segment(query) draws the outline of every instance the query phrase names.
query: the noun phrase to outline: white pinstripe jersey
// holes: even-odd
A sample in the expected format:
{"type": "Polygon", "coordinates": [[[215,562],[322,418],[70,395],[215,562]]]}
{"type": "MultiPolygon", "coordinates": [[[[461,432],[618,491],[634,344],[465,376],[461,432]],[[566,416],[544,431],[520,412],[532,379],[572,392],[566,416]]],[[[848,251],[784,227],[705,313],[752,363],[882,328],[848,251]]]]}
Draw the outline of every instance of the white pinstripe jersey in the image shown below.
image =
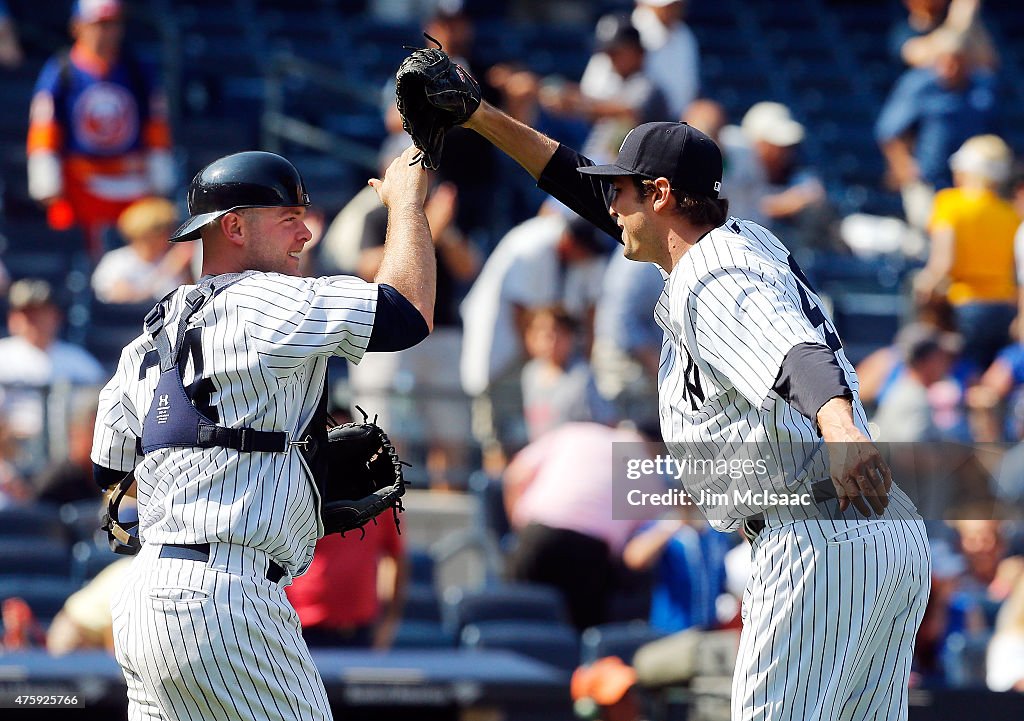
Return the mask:
{"type": "MultiPolygon", "coordinates": [[[[814,424],[772,390],[785,355],[798,343],[826,344],[832,347],[853,393],[854,416],[859,427],[867,434],[867,418],[859,399],[856,373],[839,344],[832,321],[826,316],[820,300],[791,267],[789,252],[773,234],[755,223],[733,218],[704,237],[680,259],[669,276],[655,312],[664,333],[659,374],[661,430],[671,453],[678,459],[764,459],[768,472],[731,478],[727,475],[687,474],[686,492],[699,503],[701,490],[735,499],[735,491],[774,489],[785,493],[808,490],[799,483],[828,479],[826,453],[812,453],[823,445],[814,424]]],[[[769,519],[775,508],[731,503],[700,506],[709,520],[719,530],[736,529],[744,518],[764,512],[769,519]]]]}
{"type": "MultiPolygon", "coordinates": [[[[304,571],[311,559],[316,538],[322,534],[315,489],[295,446],[282,453],[244,453],[228,448],[168,448],[140,456],[135,448],[159,378],[158,358],[151,338],[145,333],[124,348],[116,372],[101,393],[92,453],[93,463],[118,471],[136,472],[141,539],[149,544],[223,542],[249,546],[265,551],[295,576],[304,571]]],[[[228,287],[193,315],[183,346],[189,356],[182,380],[199,409],[223,426],[287,432],[294,439],[311,419],[323,387],[329,355],[340,355],[357,364],[366,350],[376,310],[377,286],[352,277],[303,278],[257,272],[228,287]]],[[[164,332],[175,332],[184,297],[194,286],[182,286],[172,297],[164,332]]]]}

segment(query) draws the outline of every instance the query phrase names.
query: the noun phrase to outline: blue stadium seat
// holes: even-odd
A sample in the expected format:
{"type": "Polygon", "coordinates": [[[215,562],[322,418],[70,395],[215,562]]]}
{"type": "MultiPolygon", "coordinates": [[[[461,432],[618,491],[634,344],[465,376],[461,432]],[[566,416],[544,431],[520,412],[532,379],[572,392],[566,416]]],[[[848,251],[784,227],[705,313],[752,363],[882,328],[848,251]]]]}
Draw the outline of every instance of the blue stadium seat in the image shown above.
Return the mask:
{"type": "Polygon", "coordinates": [[[634,653],[642,646],[665,635],[653,628],[646,621],[634,621],[626,623],[601,624],[584,630],[581,637],[581,664],[588,664],[607,656],[617,656],[626,663],[631,664],[634,653]]]}
{"type": "Polygon", "coordinates": [[[872,33],[877,38],[877,42],[884,47],[887,43],[888,31],[892,24],[897,20],[902,8],[898,3],[880,3],[859,2],[846,5],[834,5],[833,10],[837,15],[842,26],[847,30],[860,30],[872,33]]]}
{"type": "Polygon", "coordinates": [[[93,540],[77,542],[72,548],[73,563],[72,568],[72,577],[77,581],[86,582],[92,579],[113,562],[124,557],[115,553],[105,545],[100,545],[93,540]]]}
{"type": "Polygon", "coordinates": [[[904,213],[901,199],[898,193],[881,190],[865,185],[851,185],[845,191],[845,200],[842,205],[847,212],[862,212],[877,215],[902,218],[904,213]]]}
{"type": "Polygon", "coordinates": [[[432,584],[428,585],[414,582],[407,587],[404,607],[402,616],[403,620],[422,622],[440,623],[442,619],[441,606],[439,598],[432,584]]]}
{"type": "Polygon", "coordinates": [[[970,633],[954,632],[948,637],[941,654],[941,662],[947,683],[954,688],[986,688],[986,657],[988,644],[991,639],[991,632],[970,633]]]}
{"type": "Polygon", "coordinates": [[[504,503],[502,482],[500,478],[489,476],[484,470],[479,470],[470,475],[468,482],[469,490],[476,502],[476,511],[473,515],[474,522],[481,524],[484,531],[490,535],[496,543],[503,547],[507,546],[512,531],[504,503]]]}
{"type": "Polygon", "coordinates": [[[59,518],[76,540],[83,541],[91,540],[96,534],[100,527],[103,509],[99,500],[86,500],[66,503],[59,507],[59,518]]]}
{"type": "Polygon", "coordinates": [[[257,143],[256,132],[244,123],[225,118],[190,117],[177,132],[177,138],[182,145],[189,148],[189,162],[185,175],[190,178],[202,167],[222,155],[256,147],[257,143]]]}
{"type": "Polygon", "coordinates": [[[506,62],[510,60],[525,60],[522,34],[511,30],[507,22],[501,21],[488,20],[475,23],[475,44],[474,48],[478,61],[486,66],[496,62],[506,62]]]}
{"type": "MultiPolygon", "coordinates": [[[[30,277],[48,281],[54,289],[59,291],[64,285],[67,276],[71,269],[71,256],[54,250],[48,250],[22,251],[15,250],[4,253],[4,263],[11,277],[16,279],[30,277]]],[[[39,248],[47,248],[44,244],[40,243],[39,248]]]]}
{"type": "Polygon", "coordinates": [[[493,621],[539,621],[553,623],[566,623],[568,619],[562,596],[555,588],[531,584],[503,584],[474,590],[451,588],[445,593],[443,610],[446,626],[458,633],[465,625],[493,621]]]}
{"type": "Polygon", "coordinates": [[[808,32],[797,32],[786,30],[772,30],[766,34],[765,38],[770,47],[781,57],[785,57],[795,55],[806,58],[814,57],[828,61],[832,59],[832,49],[829,39],[816,33],[808,32]]]}
{"type": "Polygon", "coordinates": [[[38,620],[47,625],[61,609],[68,597],[80,588],[79,584],[69,579],[57,578],[20,578],[14,579],[0,578],[0,603],[9,598],[18,597],[23,598],[32,610],[38,620]]]}
{"type": "Polygon", "coordinates": [[[574,628],[566,624],[546,622],[504,621],[486,621],[465,626],[460,633],[460,646],[474,649],[502,649],[516,652],[567,671],[571,671],[579,665],[579,638],[574,628]]]}
{"type": "Polygon", "coordinates": [[[427,548],[417,547],[409,548],[407,553],[410,569],[410,576],[409,580],[411,585],[421,585],[429,587],[433,587],[435,580],[435,560],[427,548]]]}
{"type": "Polygon", "coordinates": [[[713,26],[716,32],[721,25],[735,25],[736,19],[734,7],[730,3],[705,1],[688,3],[687,11],[687,21],[691,26],[702,27],[713,26]]]}
{"type": "Polygon", "coordinates": [[[19,539],[39,539],[45,541],[51,540],[66,544],[71,540],[71,534],[62,522],[58,508],[48,504],[37,504],[33,506],[4,508],[0,512],[0,545],[5,544],[10,540],[19,539]]]}
{"type": "Polygon", "coordinates": [[[441,623],[428,621],[408,620],[402,620],[397,630],[391,648],[404,649],[427,648],[449,648],[455,645],[454,637],[441,623]]]}
{"type": "Polygon", "coordinates": [[[72,557],[70,550],[64,541],[45,538],[26,539],[22,538],[10,538],[0,543],[0,577],[20,579],[26,577],[57,577],[70,578],[72,557]]]}
{"type": "Polygon", "coordinates": [[[782,32],[788,35],[808,35],[817,37],[819,31],[817,18],[811,13],[790,13],[763,12],[760,25],[761,29],[768,29],[772,32],[782,32]]]}
{"type": "Polygon", "coordinates": [[[84,346],[91,353],[106,367],[111,368],[115,367],[123,349],[128,343],[142,333],[144,317],[154,305],[151,301],[137,304],[107,304],[94,299],[91,304],[89,321],[84,346]]]}
{"type": "Polygon", "coordinates": [[[826,292],[833,298],[834,307],[833,316],[847,355],[853,363],[858,363],[871,351],[889,345],[899,329],[904,310],[905,299],[896,292],[878,292],[877,288],[870,292],[862,292],[834,287],[829,287],[826,292]]]}

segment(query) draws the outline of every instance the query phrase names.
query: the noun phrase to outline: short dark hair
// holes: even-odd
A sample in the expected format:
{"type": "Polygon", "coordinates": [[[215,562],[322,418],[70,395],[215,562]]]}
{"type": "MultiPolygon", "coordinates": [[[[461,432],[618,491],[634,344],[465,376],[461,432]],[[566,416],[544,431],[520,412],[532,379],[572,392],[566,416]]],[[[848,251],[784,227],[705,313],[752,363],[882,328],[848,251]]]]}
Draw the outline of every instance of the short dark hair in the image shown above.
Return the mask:
{"type": "MultiPolygon", "coordinates": [[[[726,198],[713,198],[703,195],[691,193],[675,188],[670,189],[676,199],[676,210],[694,225],[709,225],[716,228],[724,224],[728,218],[729,202],[726,198]]],[[[632,175],[632,180],[637,192],[637,197],[640,201],[655,191],[655,181],[641,176],[632,175]]]]}

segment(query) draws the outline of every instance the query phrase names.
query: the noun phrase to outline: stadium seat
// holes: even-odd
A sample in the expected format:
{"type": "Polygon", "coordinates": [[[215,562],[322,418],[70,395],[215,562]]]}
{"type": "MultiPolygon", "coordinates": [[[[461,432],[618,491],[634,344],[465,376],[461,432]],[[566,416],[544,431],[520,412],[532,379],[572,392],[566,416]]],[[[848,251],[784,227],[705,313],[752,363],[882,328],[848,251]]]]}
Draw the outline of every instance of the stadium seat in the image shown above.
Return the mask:
{"type": "MultiPolygon", "coordinates": [[[[712,26],[716,31],[720,26],[732,25],[736,23],[735,9],[731,4],[722,2],[693,2],[687,8],[687,16],[689,25],[704,27],[712,26]]],[[[626,4],[627,10],[630,5],[626,4]]]]}
{"type": "Polygon", "coordinates": [[[833,317],[837,327],[843,338],[843,345],[851,362],[858,363],[872,350],[889,345],[899,329],[901,320],[905,313],[905,300],[897,293],[862,292],[837,288],[830,288],[829,293],[833,299],[834,306],[833,317]]]}
{"type": "Polygon", "coordinates": [[[46,541],[51,540],[66,544],[73,536],[62,522],[58,508],[47,504],[37,504],[25,507],[11,507],[0,510],[0,545],[5,544],[10,540],[21,538],[46,541]]]}
{"type": "Polygon", "coordinates": [[[986,654],[991,635],[990,631],[975,633],[952,633],[947,639],[941,655],[941,661],[946,680],[953,688],[985,688],[986,670],[986,654]]]}
{"type": "Polygon", "coordinates": [[[105,545],[102,546],[91,540],[77,542],[72,548],[72,578],[80,582],[86,582],[92,579],[113,562],[124,557],[115,553],[105,545]]]}
{"type": "Polygon", "coordinates": [[[28,577],[57,577],[70,578],[72,556],[69,548],[63,540],[55,540],[51,538],[9,538],[0,543],[0,577],[21,579],[28,577]]]}
{"type": "Polygon", "coordinates": [[[584,630],[581,637],[581,654],[580,663],[588,664],[607,656],[617,656],[629,665],[638,648],[665,635],[653,628],[644,620],[625,623],[602,624],[584,630]]]}
{"type": "Polygon", "coordinates": [[[407,553],[410,569],[409,580],[412,585],[434,586],[435,581],[435,560],[426,548],[419,547],[409,548],[407,553]]]}
{"type": "Polygon", "coordinates": [[[414,620],[403,620],[399,625],[391,648],[402,649],[431,648],[449,648],[455,645],[454,639],[442,624],[437,622],[414,620]]]}
{"type": "Polygon", "coordinates": [[[9,245],[3,259],[12,277],[42,277],[54,283],[56,289],[62,287],[63,274],[70,270],[72,256],[84,249],[84,240],[81,232],[76,229],[61,231],[51,229],[43,219],[16,219],[12,216],[5,220],[5,232],[9,245]]]}
{"type": "Polygon", "coordinates": [[[579,639],[573,627],[562,623],[515,621],[486,621],[465,626],[460,633],[460,645],[465,648],[480,649],[502,649],[516,652],[570,672],[578,666],[579,652],[579,639]]]}
{"type": "Polygon", "coordinates": [[[103,303],[93,299],[91,305],[88,332],[85,338],[85,347],[105,367],[114,369],[125,345],[143,332],[143,319],[154,304],[150,302],[135,304],[119,304],[103,303]]]}
{"type": "Polygon", "coordinates": [[[45,624],[49,624],[63,606],[67,598],[79,589],[79,584],[67,578],[0,578],[0,603],[9,598],[19,597],[26,601],[38,620],[45,624]]]}
{"type": "Polygon", "coordinates": [[[502,482],[500,478],[490,476],[482,469],[471,474],[468,480],[468,487],[476,502],[477,508],[473,516],[475,522],[482,525],[482,530],[490,535],[494,541],[504,548],[509,544],[509,537],[512,531],[504,503],[502,482]]]}
{"type": "Polygon", "coordinates": [[[494,621],[536,621],[554,623],[566,623],[568,619],[562,596],[555,588],[531,584],[503,584],[474,590],[455,588],[447,589],[444,598],[444,618],[447,626],[454,632],[459,632],[466,625],[494,621]]]}
{"type": "Polygon", "coordinates": [[[100,527],[103,509],[99,501],[90,499],[86,500],[66,503],[59,507],[59,517],[74,539],[80,541],[91,541],[96,534],[100,527]]]}
{"type": "Polygon", "coordinates": [[[441,606],[439,598],[432,584],[424,584],[412,582],[406,590],[406,597],[402,616],[404,620],[424,622],[440,623],[442,619],[441,606]]]}
{"type": "Polygon", "coordinates": [[[66,255],[48,250],[29,251],[21,250],[4,253],[4,262],[12,278],[32,278],[46,280],[54,289],[59,291],[64,285],[64,281],[71,268],[70,257],[66,255]]]}

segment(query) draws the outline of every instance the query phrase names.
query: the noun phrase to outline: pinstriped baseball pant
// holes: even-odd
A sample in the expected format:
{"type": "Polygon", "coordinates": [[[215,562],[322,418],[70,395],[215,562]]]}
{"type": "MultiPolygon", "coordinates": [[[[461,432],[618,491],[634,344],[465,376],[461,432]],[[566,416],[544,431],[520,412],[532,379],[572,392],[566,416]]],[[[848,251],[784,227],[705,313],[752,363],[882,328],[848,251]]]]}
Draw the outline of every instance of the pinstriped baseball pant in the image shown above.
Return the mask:
{"type": "Polygon", "coordinates": [[[916,632],[922,620],[930,588],[930,554],[922,521],[877,520],[835,524],[821,521],[796,521],[764,529],[752,543],[753,567],[742,605],[743,628],[733,686],[732,721],[905,721],[907,717],[907,687],[916,632]]]}
{"type": "Polygon", "coordinates": [[[115,653],[127,681],[130,721],[197,721],[201,719],[282,720],[306,721],[332,718],[325,689],[302,636],[299,620],[286,598],[283,586],[266,579],[267,554],[247,547],[212,544],[209,562],[158,557],[159,547],[147,543],[133,562],[124,585],[112,600],[115,653]]]}

